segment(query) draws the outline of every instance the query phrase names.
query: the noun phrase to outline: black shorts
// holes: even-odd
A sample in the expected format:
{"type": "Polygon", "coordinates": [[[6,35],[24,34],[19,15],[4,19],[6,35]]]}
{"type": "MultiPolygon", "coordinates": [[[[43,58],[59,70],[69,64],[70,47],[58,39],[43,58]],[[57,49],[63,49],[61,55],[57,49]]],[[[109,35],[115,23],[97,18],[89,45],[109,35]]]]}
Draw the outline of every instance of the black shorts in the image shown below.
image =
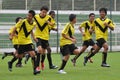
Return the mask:
{"type": "Polygon", "coordinates": [[[18,45],[13,45],[16,51],[18,49],[18,45]]]}
{"type": "Polygon", "coordinates": [[[94,46],[95,44],[93,40],[91,39],[87,40],[84,41],[82,46],[88,46],[86,47],[90,46],[94,46]]]}
{"type": "Polygon", "coordinates": [[[22,54],[29,51],[34,51],[35,50],[35,46],[31,43],[31,44],[22,45],[18,45],[18,54],[22,54]]]}
{"type": "Polygon", "coordinates": [[[38,41],[36,44],[37,44],[37,47],[40,46],[45,49],[48,49],[46,48],[50,45],[49,44],[48,40],[45,40],[38,38],[37,37],[38,41]]]}
{"type": "Polygon", "coordinates": [[[73,54],[73,51],[78,48],[73,44],[71,44],[69,45],[61,46],[60,49],[60,51],[62,54],[64,56],[68,54],[73,54]]]}
{"type": "Polygon", "coordinates": [[[96,45],[97,43],[97,47],[98,45],[101,49],[104,43],[106,43],[105,39],[103,38],[99,38],[101,39],[98,39],[96,45]]]}

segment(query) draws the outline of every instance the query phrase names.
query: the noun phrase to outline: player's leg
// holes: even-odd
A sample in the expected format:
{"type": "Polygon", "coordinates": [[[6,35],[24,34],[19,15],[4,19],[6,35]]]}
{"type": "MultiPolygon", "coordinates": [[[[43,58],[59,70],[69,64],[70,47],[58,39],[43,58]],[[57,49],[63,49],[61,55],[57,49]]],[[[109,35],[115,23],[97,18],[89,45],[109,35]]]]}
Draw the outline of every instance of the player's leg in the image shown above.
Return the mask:
{"type": "Polygon", "coordinates": [[[13,57],[9,62],[8,60],[8,70],[11,71],[12,71],[12,66],[14,62],[18,59],[17,56],[17,51],[15,51],[15,55],[13,57]]]}
{"type": "Polygon", "coordinates": [[[58,73],[62,74],[66,74],[66,71],[65,73],[64,69],[69,58],[71,51],[70,53],[69,45],[65,45],[65,46],[60,47],[60,51],[62,56],[62,62],[60,68],[58,69],[58,73]]]}
{"type": "Polygon", "coordinates": [[[38,66],[36,64],[35,52],[33,51],[29,51],[28,53],[30,54],[32,62],[33,68],[33,74],[36,75],[37,74],[41,72],[35,68],[38,66]]]}
{"type": "Polygon", "coordinates": [[[3,59],[8,56],[13,56],[14,54],[14,52],[4,52],[2,56],[2,60],[3,59]]]}
{"type": "Polygon", "coordinates": [[[22,67],[23,66],[22,63],[22,58],[18,58],[18,62],[16,63],[16,67],[22,67]]]}
{"type": "Polygon", "coordinates": [[[108,44],[105,42],[103,45],[104,50],[102,54],[102,62],[101,66],[104,67],[110,67],[110,65],[108,65],[106,61],[107,61],[107,56],[108,48],[108,44]]]}
{"type": "MultiPolygon", "coordinates": [[[[71,60],[74,66],[75,66],[76,62],[76,61],[80,56],[87,48],[87,46],[85,45],[83,45],[79,53],[80,54],[78,54],[72,59],[71,60]]],[[[73,52],[76,53],[78,52],[73,52]]]]}
{"type": "Polygon", "coordinates": [[[96,49],[92,51],[89,55],[84,57],[84,63],[83,61],[84,66],[85,66],[88,60],[89,59],[94,56],[98,51],[99,53],[99,51],[102,47],[104,42],[103,41],[101,38],[99,40],[98,38],[95,48],[96,49]]]}
{"type": "Polygon", "coordinates": [[[47,48],[47,57],[49,65],[50,70],[51,69],[55,69],[59,67],[54,65],[53,66],[51,54],[51,49],[49,45],[47,48]]]}
{"type": "Polygon", "coordinates": [[[28,60],[29,60],[30,56],[27,52],[25,55],[25,62],[24,60],[25,64],[27,64],[28,60]]]}

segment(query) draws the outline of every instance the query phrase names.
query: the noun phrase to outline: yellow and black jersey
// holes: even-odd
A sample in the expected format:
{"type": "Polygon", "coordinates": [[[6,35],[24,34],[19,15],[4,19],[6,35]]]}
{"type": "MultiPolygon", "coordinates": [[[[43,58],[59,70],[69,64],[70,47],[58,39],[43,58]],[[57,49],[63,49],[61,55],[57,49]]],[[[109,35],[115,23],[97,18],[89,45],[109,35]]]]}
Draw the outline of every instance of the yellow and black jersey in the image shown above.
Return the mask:
{"type": "Polygon", "coordinates": [[[51,26],[45,21],[48,21],[52,22],[51,18],[52,20],[51,16],[47,15],[43,18],[39,16],[41,15],[40,14],[36,14],[38,15],[35,15],[34,19],[37,25],[36,28],[35,33],[35,37],[38,38],[45,40],[49,40],[49,30],[53,27],[55,26],[51,26]]]}
{"type": "Polygon", "coordinates": [[[93,27],[94,25],[95,27],[94,22],[93,20],[92,24],[90,21],[83,21],[85,22],[81,23],[80,27],[84,29],[85,36],[82,37],[83,41],[87,40],[92,39],[92,36],[90,32],[89,33],[89,29],[93,27]]]}
{"type": "Polygon", "coordinates": [[[33,29],[36,25],[36,23],[34,22],[31,24],[29,23],[27,19],[24,19],[20,21],[15,25],[18,30],[19,30],[18,33],[18,44],[23,45],[32,43],[32,40],[30,34],[33,29]]]}
{"type": "MultiPolygon", "coordinates": [[[[18,39],[17,34],[18,36],[18,30],[16,30],[16,32],[14,36],[13,35],[12,43],[13,45],[17,45],[18,43],[18,39]]],[[[9,31],[9,34],[10,36],[13,31],[14,27],[15,26],[11,27],[9,31]]]]}
{"type": "Polygon", "coordinates": [[[63,46],[68,44],[72,44],[73,42],[70,40],[63,37],[62,34],[64,34],[70,37],[72,37],[74,34],[74,30],[75,32],[74,27],[71,23],[67,23],[61,33],[60,42],[60,46],[63,46]]]}
{"type": "Polygon", "coordinates": [[[101,38],[104,38],[107,42],[108,36],[108,27],[104,25],[104,23],[108,23],[110,26],[114,28],[115,26],[112,21],[113,20],[111,20],[108,18],[106,18],[103,20],[99,18],[98,18],[94,21],[95,25],[95,26],[94,30],[95,28],[96,40],[97,40],[101,38]]]}

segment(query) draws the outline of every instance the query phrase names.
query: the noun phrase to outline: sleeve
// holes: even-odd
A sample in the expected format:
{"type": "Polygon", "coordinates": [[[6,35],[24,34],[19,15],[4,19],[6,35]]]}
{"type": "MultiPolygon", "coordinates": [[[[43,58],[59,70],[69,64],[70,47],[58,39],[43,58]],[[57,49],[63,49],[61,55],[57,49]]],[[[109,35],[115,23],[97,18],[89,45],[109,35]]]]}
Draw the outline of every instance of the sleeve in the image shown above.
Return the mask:
{"type": "Polygon", "coordinates": [[[10,35],[13,31],[13,26],[11,29],[10,27],[9,33],[10,35]]]}
{"type": "Polygon", "coordinates": [[[85,27],[85,23],[87,22],[82,22],[80,25],[80,27],[85,27]]]}
{"type": "Polygon", "coordinates": [[[108,23],[111,27],[115,28],[115,25],[111,19],[108,23]]]}
{"type": "Polygon", "coordinates": [[[15,27],[18,28],[20,28],[23,22],[21,19],[18,23],[16,23],[15,27]]]}
{"type": "Polygon", "coordinates": [[[62,29],[62,34],[68,34],[69,26],[69,24],[66,24],[63,30],[62,29]]]}

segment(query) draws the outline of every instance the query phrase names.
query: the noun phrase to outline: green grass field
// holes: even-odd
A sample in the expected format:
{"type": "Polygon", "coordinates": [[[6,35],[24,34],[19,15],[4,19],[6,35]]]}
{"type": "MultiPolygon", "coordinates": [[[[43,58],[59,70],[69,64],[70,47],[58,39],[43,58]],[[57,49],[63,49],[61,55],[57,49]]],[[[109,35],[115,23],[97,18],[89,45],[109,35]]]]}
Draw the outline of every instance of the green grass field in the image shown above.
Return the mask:
{"type": "MultiPolygon", "coordinates": [[[[3,60],[0,59],[0,80],[119,80],[120,78],[120,68],[119,59],[120,53],[118,52],[112,52],[114,53],[109,53],[108,56],[108,63],[112,66],[109,68],[104,68],[100,66],[101,64],[101,58],[102,54],[98,53],[97,55],[93,57],[94,62],[93,64],[88,62],[87,66],[84,67],[82,63],[83,61],[83,56],[87,55],[85,54],[84,54],[79,58],[77,62],[76,67],[73,67],[72,63],[71,63],[69,59],[67,66],[65,68],[65,72],[66,70],[67,74],[59,74],[58,75],[57,70],[50,70],[48,67],[48,63],[46,58],[45,63],[45,70],[41,72],[42,73],[38,75],[34,75],[33,76],[32,71],[31,61],[29,60],[28,64],[24,64],[24,59],[23,62],[24,66],[21,68],[16,68],[14,63],[13,70],[14,71],[10,72],[8,71],[7,66],[7,62],[13,57],[8,57],[3,60]]],[[[52,55],[53,59],[53,63],[59,66],[60,66],[61,60],[61,58],[59,54],[54,54],[52,55]]],[[[75,55],[73,55],[69,58],[71,58],[75,55]]]]}

